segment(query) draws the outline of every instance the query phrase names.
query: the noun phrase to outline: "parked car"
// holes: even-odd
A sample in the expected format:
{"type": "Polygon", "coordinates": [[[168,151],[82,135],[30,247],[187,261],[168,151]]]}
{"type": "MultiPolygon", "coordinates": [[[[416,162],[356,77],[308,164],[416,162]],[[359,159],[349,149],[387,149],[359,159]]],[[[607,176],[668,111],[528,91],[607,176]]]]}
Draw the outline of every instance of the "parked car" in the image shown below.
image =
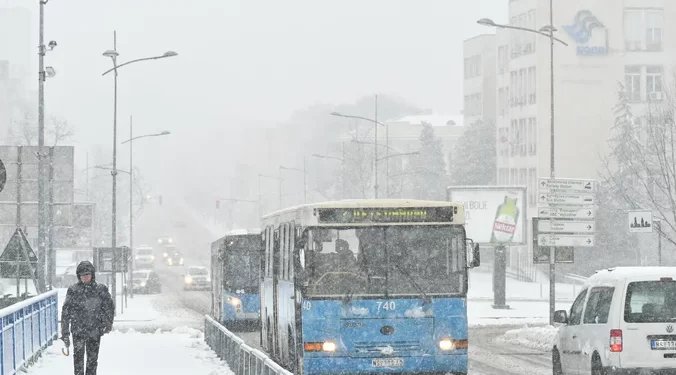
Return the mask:
{"type": "Polygon", "coordinates": [[[553,370],[554,375],[581,374],[621,374],[676,373],[676,273],[676,267],[618,267],[599,271],[590,277],[572,305],[569,312],[562,310],[555,312],[554,321],[562,324],[556,335],[552,352],[553,370]]]}
{"type": "Polygon", "coordinates": [[[184,264],[184,260],[181,253],[178,251],[169,252],[166,259],[167,265],[172,266],[181,266],[184,264]]]}
{"type": "Polygon", "coordinates": [[[211,290],[211,281],[209,277],[209,273],[207,267],[195,266],[190,266],[187,270],[184,276],[184,290],[211,290]]]}
{"type": "Polygon", "coordinates": [[[153,248],[145,245],[143,245],[136,248],[135,251],[134,263],[135,269],[143,269],[154,268],[155,262],[155,256],[153,252],[153,248]]]}
{"type": "Polygon", "coordinates": [[[159,276],[154,270],[148,269],[143,270],[138,270],[133,272],[132,281],[132,288],[134,292],[139,293],[145,293],[150,294],[161,293],[161,284],[159,276]]]}

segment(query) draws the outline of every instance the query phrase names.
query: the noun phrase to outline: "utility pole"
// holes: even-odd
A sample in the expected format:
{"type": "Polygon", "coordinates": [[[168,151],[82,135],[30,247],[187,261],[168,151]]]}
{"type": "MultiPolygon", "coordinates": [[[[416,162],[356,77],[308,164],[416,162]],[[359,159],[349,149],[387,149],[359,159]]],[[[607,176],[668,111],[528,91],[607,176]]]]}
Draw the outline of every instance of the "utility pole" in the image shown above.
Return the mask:
{"type": "Polygon", "coordinates": [[[375,128],[375,133],[374,164],[374,172],[375,177],[374,192],[375,199],[378,199],[378,187],[379,189],[378,182],[378,121],[378,97],[376,93],[375,98],[375,120],[374,124],[375,128]]]}
{"type": "MultiPolygon", "coordinates": [[[[130,141],[129,144],[130,162],[129,166],[130,178],[130,183],[129,190],[130,188],[129,217],[129,239],[130,259],[129,263],[130,267],[128,272],[131,276],[129,279],[133,281],[134,258],[133,243],[133,120],[130,114],[130,124],[129,122],[130,130],[129,137],[130,141]]],[[[129,288],[130,299],[134,297],[133,288],[129,288]]]]}
{"type": "MultiPolygon", "coordinates": [[[[115,70],[114,73],[114,100],[113,123],[113,170],[111,171],[112,179],[112,232],[111,245],[113,253],[111,289],[112,298],[115,306],[116,304],[116,297],[117,291],[116,287],[117,257],[117,227],[116,223],[117,217],[116,195],[117,191],[117,120],[117,102],[118,80],[118,76],[116,59],[113,60],[115,70]]],[[[114,31],[114,43],[113,50],[116,51],[116,31],[114,31]]],[[[115,308],[114,310],[116,315],[117,308],[115,308]]]]}
{"type": "Polygon", "coordinates": [[[307,171],[306,162],[306,158],[304,155],[303,159],[303,163],[304,185],[304,203],[307,204],[307,171]]]}
{"type": "MultiPolygon", "coordinates": [[[[554,83],[554,37],[553,6],[553,0],[550,0],[550,9],[549,16],[550,20],[549,24],[550,50],[550,132],[550,176],[553,181],[555,178],[555,132],[554,125],[555,105],[554,100],[555,96],[554,83]]],[[[553,325],[554,319],[556,296],[555,284],[556,280],[555,247],[551,246],[550,249],[550,293],[549,300],[550,298],[549,324],[553,325]]]]}
{"type": "Polygon", "coordinates": [[[46,249],[46,243],[47,239],[46,232],[45,185],[44,156],[45,137],[44,134],[44,83],[46,79],[44,65],[44,57],[46,53],[46,48],[44,42],[44,6],[48,0],[39,0],[39,76],[38,99],[38,202],[38,286],[37,284],[38,294],[46,290],[45,276],[47,263],[46,258],[47,254],[46,249]]]}

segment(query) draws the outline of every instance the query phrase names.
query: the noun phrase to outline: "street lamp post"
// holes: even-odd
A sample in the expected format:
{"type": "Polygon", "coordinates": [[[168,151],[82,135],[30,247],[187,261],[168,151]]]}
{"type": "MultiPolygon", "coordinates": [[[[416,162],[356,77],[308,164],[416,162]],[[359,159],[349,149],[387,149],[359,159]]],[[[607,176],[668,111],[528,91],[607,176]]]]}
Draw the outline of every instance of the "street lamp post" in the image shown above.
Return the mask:
{"type": "MultiPolygon", "coordinates": [[[[282,191],[281,186],[282,182],[281,173],[280,176],[275,176],[263,174],[258,174],[258,192],[259,206],[263,205],[262,204],[261,201],[262,197],[261,192],[261,177],[278,180],[279,182],[279,209],[283,208],[282,207],[282,191]]],[[[259,212],[263,212],[261,208],[259,208],[259,212]]]]}
{"type": "Polygon", "coordinates": [[[108,50],[103,53],[103,56],[110,57],[113,63],[113,67],[101,74],[104,76],[110,72],[114,72],[114,86],[113,119],[113,165],[111,173],[112,177],[112,223],[111,246],[113,250],[112,275],[111,284],[111,292],[114,304],[116,304],[116,271],[117,255],[116,246],[117,248],[116,233],[117,229],[116,224],[117,217],[116,216],[116,196],[117,182],[116,178],[117,174],[117,113],[118,71],[121,67],[142,61],[153,60],[176,56],[178,53],[171,51],[165,52],[163,55],[132,60],[118,65],[117,60],[119,54],[116,49],[116,31],[114,31],[113,36],[114,37],[113,50],[108,50]]]}
{"type": "MultiPolygon", "coordinates": [[[[52,77],[56,74],[53,68],[44,66],[44,59],[46,52],[54,49],[57,44],[55,41],[50,41],[47,47],[44,43],[44,6],[50,0],[39,0],[39,37],[38,96],[38,209],[38,265],[37,269],[38,273],[38,285],[35,286],[39,293],[45,291],[48,283],[53,289],[53,273],[56,271],[52,265],[55,264],[55,254],[47,252],[47,231],[51,242],[52,226],[51,215],[46,213],[45,169],[44,160],[49,154],[43,152],[45,144],[44,119],[44,83],[47,77],[52,77]],[[49,283],[46,282],[47,276],[48,275],[49,283]],[[51,259],[48,265],[47,258],[51,259]],[[49,223],[47,223],[47,217],[49,217],[49,223]]],[[[50,204],[50,213],[52,208],[50,204]]]]}
{"type": "MultiPolygon", "coordinates": [[[[477,23],[481,25],[498,28],[520,30],[545,36],[550,39],[550,178],[555,179],[555,102],[555,95],[554,85],[555,81],[554,64],[554,42],[556,41],[565,46],[569,45],[562,40],[554,37],[554,33],[558,30],[554,27],[553,6],[553,0],[549,0],[549,6],[549,24],[538,30],[502,24],[498,24],[491,20],[486,18],[480,19],[477,23]]],[[[550,247],[550,271],[549,280],[550,284],[549,297],[550,302],[549,321],[550,325],[553,324],[555,309],[555,246],[550,247]]]]}
{"type": "Polygon", "coordinates": [[[346,161],[345,146],[343,142],[342,149],[342,158],[336,157],[317,154],[313,154],[312,156],[317,158],[337,160],[341,162],[342,178],[342,198],[345,199],[347,198],[347,188],[345,175],[346,171],[345,162],[346,161]]]}
{"type": "Polygon", "coordinates": [[[303,179],[304,189],[304,203],[307,203],[307,176],[306,163],[306,159],[307,158],[303,157],[303,169],[290,167],[280,166],[282,165],[279,166],[280,174],[280,195],[281,193],[281,171],[284,170],[292,170],[302,172],[304,177],[303,179]]]}
{"type": "MultiPolygon", "coordinates": [[[[341,117],[349,118],[358,119],[374,123],[375,135],[374,143],[376,144],[374,155],[374,172],[375,178],[374,193],[376,200],[378,197],[378,130],[378,125],[385,127],[386,131],[386,156],[389,155],[389,132],[388,125],[382,123],[377,120],[378,107],[377,102],[377,94],[375,97],[375,119],[371,119],[366,117],[360,116],[342,114],[338,112],[331,112],[330,115],[341,117]]],[[[389,161],[385,169],[389,169],[389,161]]],[[[390,159],[386,157],[385,159],[390,159]]]]}
{"type": "MultiPolygon", "coordinates": [[[[129,170],[130,174],[129,191],[130,196],[129,201],[129,246],[131,254],[129,268],[129,273],[133,276],[134,263],[133,248],[133,176],[133,141],[140,138],[163,136],[171,134],[169,131],[164,131],[160,133],[148,134],[135,137],[133,135],[133,119],[130,115],[130,131],[129,139],[121,143],[122,144],[129,143],[129,170]]],[[[130,297],[134,298],[133,287],[130,290],[130,297]]]]}

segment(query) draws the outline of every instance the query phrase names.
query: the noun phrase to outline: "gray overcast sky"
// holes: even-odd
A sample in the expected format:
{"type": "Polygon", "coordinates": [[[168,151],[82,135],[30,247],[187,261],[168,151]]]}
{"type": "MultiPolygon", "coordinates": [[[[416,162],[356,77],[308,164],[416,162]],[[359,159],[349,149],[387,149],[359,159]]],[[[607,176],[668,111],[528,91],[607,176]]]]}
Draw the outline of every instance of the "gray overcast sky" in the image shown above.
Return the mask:
{"type": "MultiPolygon", "coordinates": [[[[65,118],[77,128],[76,146],[110,143],[112,115],[112,76],[101,77],[101,73],[111,67],[111,61],[101,55],[104,50],[112,48],[112,30],[116,30],[120,62],[162,53],[167,50],[177,50],[179,57],[127,66],[120,71],[119,94],[120,138],[126,140],[128,116],[133,113],[136,134],[170,129],[175,136],[153,145],[152,149],[163,154],[170,150],[199,151],[186,145],[201,146],[220,138],[232,138],[231,130],[255,123],[284,122],[293,111],[317,102],[332,103],[352,102],[361,96],[376,93],[392,93],[407,99],[420,107],[447,113],[459,113],[462,108],[462,41],[475,35],[493,31],[475,24],[477,19],[487,16],[501,22],[507,18],[507,0],[265,0],[51,0],[46,6],[46,41],[57,40],[58,48],[47,55],[46,65],[55,67],[57,74],[46,86],[47,112],[65,118]]],[[[139,161],[146,169],[157,162],[152,155],[139,155],[139,161]]],[[[33,30],[37,41],[37,4],[30,4],[35,13],[33,30]]],[[[81,163],[83,149],[79,147],[78,158],[81,163]]]]}

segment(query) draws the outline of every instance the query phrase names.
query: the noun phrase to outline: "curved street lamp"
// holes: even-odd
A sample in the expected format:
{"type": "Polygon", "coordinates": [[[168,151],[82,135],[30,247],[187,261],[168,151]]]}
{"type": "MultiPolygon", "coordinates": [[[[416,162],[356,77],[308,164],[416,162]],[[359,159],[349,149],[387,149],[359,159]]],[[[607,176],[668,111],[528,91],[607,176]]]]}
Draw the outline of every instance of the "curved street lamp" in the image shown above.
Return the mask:
{"type": "MultiPolygon", "coordinates": [[[[114,30],[114,45],[112,50],[107,50],[101,55],[111,58],[114,67],[102,73],[102,77],[112,71],[114,72],[114,96],[113,127],[113,164],[111,173],[112,177],[112,219],[111,246],[114,250],[117,246],[116,241],[116,193],[117,183],[116,179],[117,173],[117,94],[118,69],[124,66],[143,61],[154,60],[176,56],[179,55],[173,51],[168,51],[161,55],[157,56],[148,57],[132,60],[118,65],[117,60],[119,54],[116,49],[116,33],[114,30]]],[[[111,282],[111,292],[114,303],[116,303],[116,270],[115,261],[113,261],[113,276],[111,282]]]]}
{"type": "MultiPolygon", "coordinates": [[[[555,130],[554,121],[555,109],[554,96],[555,92],[554,85],[554,40],[565,46],[569,44],[553,36],[557,30],[553,21],[553,0],[549,0],[549,24],[539,29],[539,30],[509,25],[499,24],[488,18],[482,18],[476,22],[480,25],[505,29],[511,29],[524,31],[545,36],[550,39],[550,133],[550,178],[555,180],[555,130]]],[[[550,246],[550,297],[550,306],[549,323],[553,324],[555,309],[555,248],[550,246]]]]}

